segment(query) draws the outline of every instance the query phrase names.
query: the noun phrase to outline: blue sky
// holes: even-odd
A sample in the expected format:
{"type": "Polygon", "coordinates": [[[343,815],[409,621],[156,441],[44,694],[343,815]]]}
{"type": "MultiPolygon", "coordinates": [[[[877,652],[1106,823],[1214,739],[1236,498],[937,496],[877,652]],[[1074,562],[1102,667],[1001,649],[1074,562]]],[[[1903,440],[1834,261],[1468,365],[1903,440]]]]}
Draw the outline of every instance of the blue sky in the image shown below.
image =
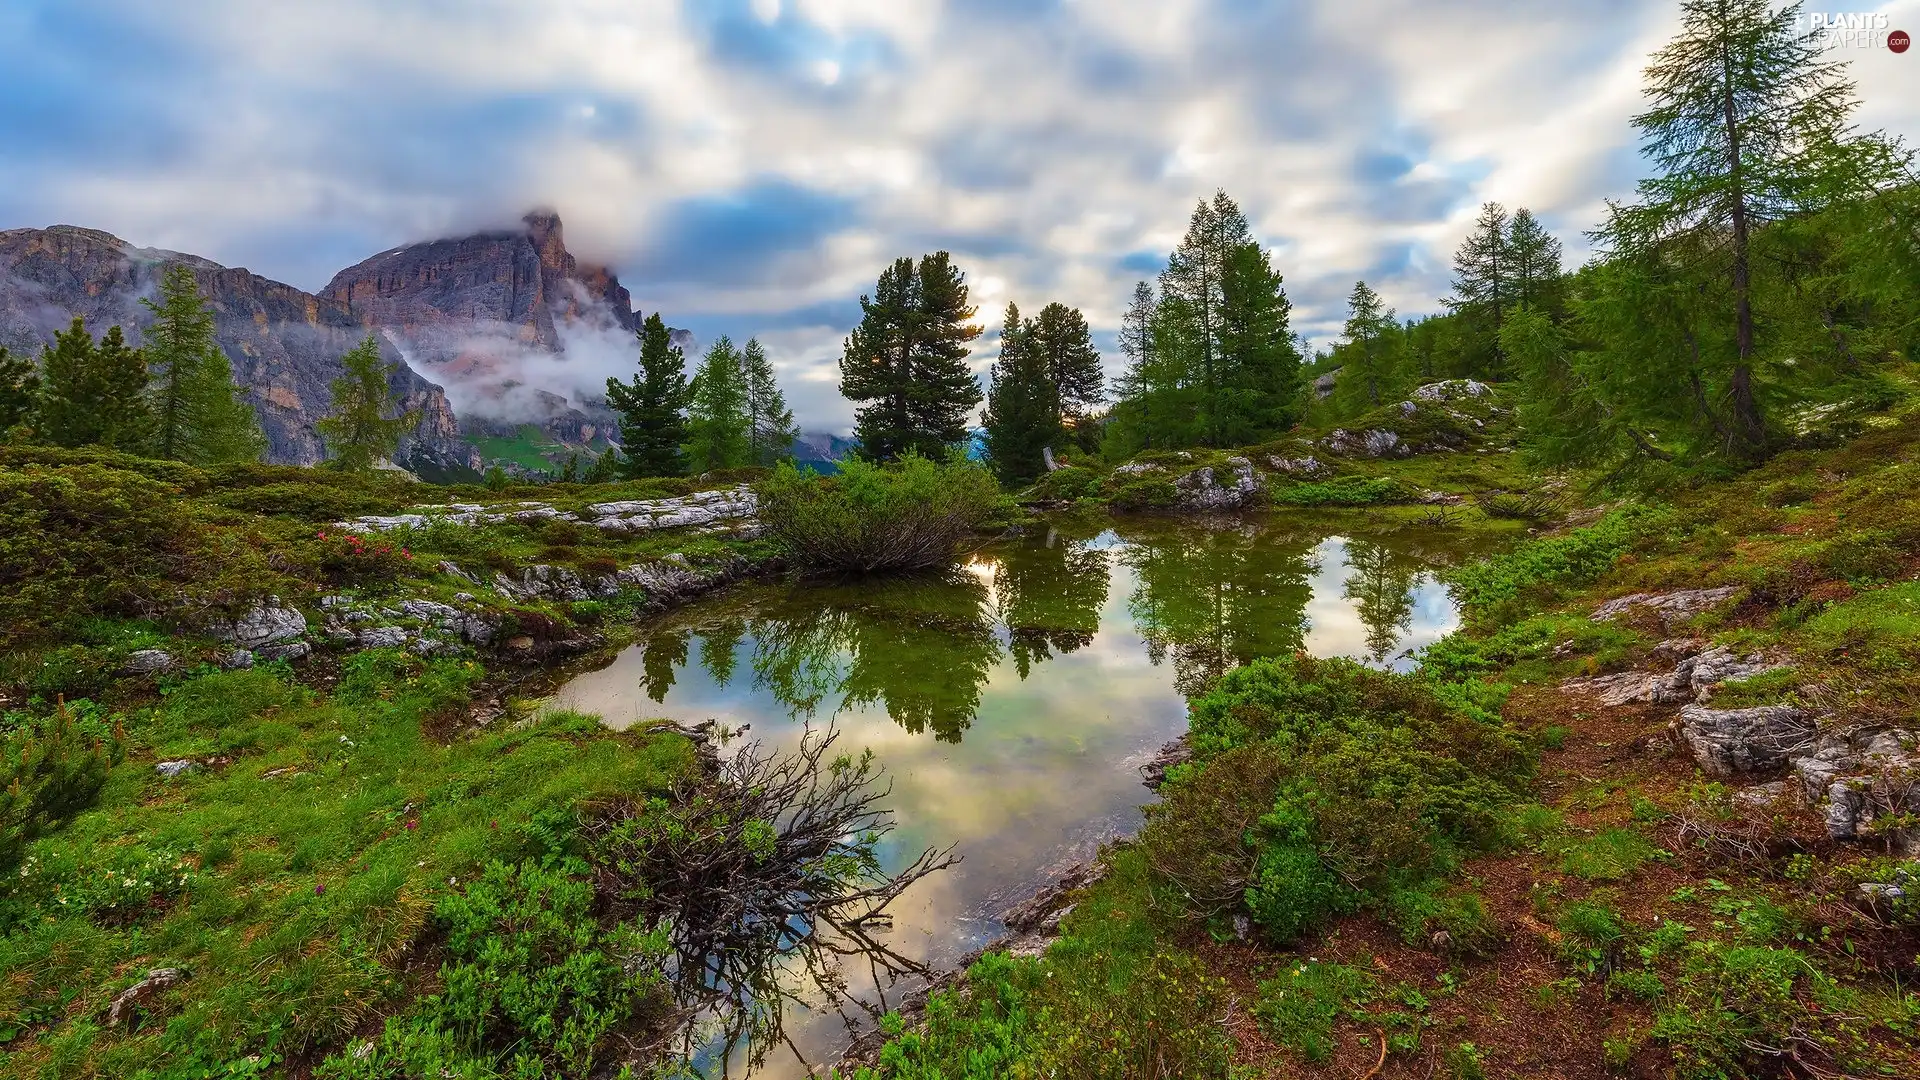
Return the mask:
{"type": "MultiPolygon", "coordinates": [[[[1198,198],[1222,187],[1240,201],[1286,277],[1301,329],[1323,343],[1335,336],[1352,280],[1364,276],[1406,315],[1431,311],[1445,292],[1451,253],[1483,200],[1532,207],[1578,258],[1607,198],[1628,196],[1640,169],[1627,119],[1639,108],[1638,70],[1675,27],[1674,0],[718,0],[174,0],[0,0],[0,228],[70,222],[109,230],[139,244],[180,248],[313,290],[341,267],[399,243],[509,222],[534,204],[557,207],[576,253],[612,264],[642,306],[702,335],[759,336],[769,344],[804,423],[838,429],[851,417],[833,389],[840,343],[878,271],[894,256],[947,248],[968,271],[988,326],[1010,298],[1030,309],[1056,299],[1084,309],[1107,348],[1134,281],[1155,271],[1198,198]]],[[[1866,126],[1920,136],[1920,54],[1850,51],[1866,126]]],[[[1813,4],[1819,11],[1881,11],[1920,33],[1920,0],[1813,4]]]]}

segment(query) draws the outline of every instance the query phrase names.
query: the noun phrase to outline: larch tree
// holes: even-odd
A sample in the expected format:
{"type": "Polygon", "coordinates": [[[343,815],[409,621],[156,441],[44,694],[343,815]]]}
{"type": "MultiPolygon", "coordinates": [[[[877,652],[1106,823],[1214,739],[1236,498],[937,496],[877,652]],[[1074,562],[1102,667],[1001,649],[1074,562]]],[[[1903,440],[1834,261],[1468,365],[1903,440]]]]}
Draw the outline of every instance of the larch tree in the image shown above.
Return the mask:
{"type": "Polygon", "coordinates": [[[983,330],[971,321],[976,311],[969,303],[965,278],[944,251],[920,259],[902,258],[883,271],[871,296],[861,297],[862,320],[843,345],[840,391],[847,399],[863,404],[856,414],[855,437],[862,457],[890,462],[910,452],[936,459],[967,438],[966,417],[982,400],[982,392],[966,363],[970,344],[983,330]]]}
{"type": "Polygon", "coordinates": [[[149,447],[154,428],[147,392],[148,374],[143,352],[127,345],[120,327],[113,327],[96,343],[81,318],[75,318],[67,331],[58,333],[43,352],[41,397],[38,405],[39,437],[51,444],[72,447],[95,444],[129,452],[142,452],[149,447]]]}
{"type": "Polygon", "coordinates": [[[1840,64],[1824,61],[1818,33],[1803,27],[1798,3],[1777,9],[1771,0],[1684,0],[1679,34],[1655,56],[1645,72],[1651,108],[1633,119],[1656,175],[1640,181],[1636,203],[1610,206],[1609,221],[1595,234],[1605,252],[1659,275],[1677,274],[1699,296],[1673,310],[1687,321],[1676,329],[1683,351],[1659,358],[1676,390],[1695,378],[1703,388],[1693,399],[1729,455],[1750,460],[1766,453],[1770,439],[1760,388],[1766,345],[1755,302],[1755,233],[1770,223],[1818,210],[1822,202],[1847,191],[1857,160],[1848,119],[1857,101],[1840,64]]]}
{"type": "Polygon", "coordinates": [[[647,317],[637,335],[640,347],[638,370],[629,383],[610,378],[607,382],[608,404],[619,414],[625,474],[630,478],[684,475],[687,468],[682,446],[686,441],[686,415],[688,392],[684,358],[658,312],[647,317]]]}
{"type": "Polygon", "coordinates": [[[1349,296],[1349,316],[1342,330],[1347,340],[1344,350],[1346,354],[1342,379],[1364,388],[1369,406],[1376,407],[1382,403],[1384,390],[1391,384],[1386,340],[1397,328],[1395,314],[1364,281],[1358,281],[1349,296]]]}
{"type": "Polygon", "coordinates": [[[747,408],[747,386],[740,353],[727,335],[722,335],[712,343],[699,364],[689,386],[686,454],[689,470],[696,474],[712,470],[738,468],[749,463],[751,456],[750,423],[747,408]]]}
{"type": "Polygon", "coordinates": [[[159,281],[160,299],[141,301],[156,317],[144,336],[154,428],[153,454],[160,458],[202,464],[257,460],[265,450],[265,439],[245,391],[234,384],[231,365],[216,343],[214,318],[189,265],[169,263],[159,281]]]}
{"type": "Polygon", "coordinates": [[[1298,420],[1301,399],[1300,360],[1290,327],[1290,303],[1284,293],[1282,276],[1272,267],[1267,252],[1251,240],[1232,250],[1224,262],[1219,333],[1221,354],[1225,362],[1223,385],[1219,398],[1217,430],[1225,445],[1243,445],[1272,438],[1298,420]]]}
{"type": "Polygon", "coordinates": [[[371,334],[341,358],[343,373],[330,382],[331,404],[329,415],[314,424],[328,448],[332,468],[354,472],[372,470],[380,461],[393,459],[402,438],[420,424],[420,412],[403,410],[401,398],[388,385],[392,366],[382,358],[379,339],[371,334]],[[400,409],[396,416],[387,414],[400,409]]]}
{"type": "Polygon", "coordinates": [[[1504,377],[1504,366],[1498,341],[1500,327],[1513,296],[1514,283],[1509,242],[1510,217],[1500,203],[1484,203],[1472,231],[1455,252],[1453,295],[1443,301],[1469,328],[1477,373],[1494,380],[1504,377]]]}
{"type": "Polygon", "coordinates": [[[1529,310],[1537,308],[1555,309],[1563,273],[1563,247],[1561,242],[1544,229],[1531,211],[1523,207],[1514,212],[1509,226],[1507,243],[1511,281],[1510,305],[1529,310]]]}
{"type": "Polygon", "coordinates": [[[745,375],[747,411],[752,464],[771,465],[787,457],[798,434],[793,415],[778,384],[774,367],[757,338],[750,338],[742,352],[742,363],[745,375]]]}

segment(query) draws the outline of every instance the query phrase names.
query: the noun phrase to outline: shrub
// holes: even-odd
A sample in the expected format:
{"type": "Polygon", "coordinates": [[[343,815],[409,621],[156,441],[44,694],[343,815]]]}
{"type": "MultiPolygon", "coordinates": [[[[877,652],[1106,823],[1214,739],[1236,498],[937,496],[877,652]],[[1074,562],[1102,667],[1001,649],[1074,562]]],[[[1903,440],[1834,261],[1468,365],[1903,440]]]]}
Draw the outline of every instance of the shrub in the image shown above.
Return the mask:
{"type": "Polygon", "coordinates": [[[1613,566],[1647,525],[1647,512],[1634,507],[1611,512],[1593,524],[1559,536],[1531,541],[1510,552],[1470,563],[1444,575],[1467,614],[1477,620],[1499,622],[1501,614],[1510,614],[1517,601],[1562,587],[1589,584],[1613,566]]]}
{"type": "Polygon", "coordinates": [[[1101,477],[1095,470],[1080,466],[1066,466],[1042,476],[1033,489],[1034,497],[1042,499],[1064,501],[1072,501],[1097,495],[1101,487],[1101,477]]]}
{"type": "Polygon", "coordinates": [[[1710,1080],[1755,1074],[1755,1067],[1787,1057],[1833,1061],[1837,1073],[1849,1072],[1850,1057],[1866,1048],[1854,997],[1796,950],[1699,942],[1689,947],[1673,990],[1655,1017],[1651,1036],[1666,1043],[1674,1055],[1675,1075],[1690,1080],[1710,1080]]]}
{"type": "Polygon", "coordinates": [[[1496,951],[1504,937],[1502,927],[1481,896],[1469,890],[1450,888],[1438,881],[1394,891],[1387,899],[1388,919],[1409,944],[1430,946],[1451,955],[1484,956],[1496,951]]]}
{"type": "Polygon", "coordinates": [[[796,565],[816,570],[862,573],[919,569],[943,565],[954,558],[962,541],[999,506],[998,487],[985,469],[956,457],[939,464],[911,454],[896,463],[881,466],[850,458],[837,476],[823,477],[783,463],[759,488],[761,520],[796,565]]]}
{"type": "Polygon", "coordinates": [[[1109,479],[1103,487],[1110,505],[1116,509],[1136,511],[1170,508],[1178,503],[1178,491],[1170,479],[1152,474],[1141,474],[1123,478],[1117,477],[1109,479]]]}
{"type": "Polygon", "coordinates": [[[1249,830],[1273,809],[1281,781],[1287,774],[1289,762],[1277,746],[1261,744],[1234,748],[1218,756],[1203,769],[1183,771],[1162,787],[1160,804],[1147,807],[1148,819],[1138,838],[1138,846],[1156,873],[1176,886],[1154,894],[1171,900],[1175,914],[1206,918],[1237,908],[1253,881],[1257,854],[1247,842],[1249,830]]]}
{"type": "Polygon", "coordinates": [[[611,1035],[642,1023],[664,988],[665,933],[643,934],[629,927],[603,928],[595,918],[593,884],[531,862],[511,865],[495,861],[462,893],[449,894],[436,908],[436,920],[446,935],[447,962],[440,968],[441,991],[422,1000],[410,1014],[390,1020],[370,1053],[335,1055],[317,1075],[343,1080],[375,1077],[504,1074],[528,1080],[592,1075],[611,1035]]]}
{"type": "Polygon", "coordinates": [[[37,838],[55,830],[95,803],[106,783],[108,771],[120,753],[117,732],[111,749],[82,735],[64,702],[50,719],[12,733],[0,747],[0,874],[10,874],[17,866],[27,846],[37,838]]]}
{"type": "Polygon", "coordinates": [[[1271,499],[1278,505],[1301,507],[1344,506],[1362,506],[1404,501],[1405,495],[1397,483],[1389,478],[1340,477],[1332,480],[1317,482],[1299,482],[1275,489],[1271,499]]]}
{"type": "Polygon", "coordinates": [[[367,537],[343,530],[319,530],[316,535],[318,567],[327,581],[335,585],[370,586],[388,585],[397,581],[412,568],[414,557],[409,549],[378,535],[367,537]]]}

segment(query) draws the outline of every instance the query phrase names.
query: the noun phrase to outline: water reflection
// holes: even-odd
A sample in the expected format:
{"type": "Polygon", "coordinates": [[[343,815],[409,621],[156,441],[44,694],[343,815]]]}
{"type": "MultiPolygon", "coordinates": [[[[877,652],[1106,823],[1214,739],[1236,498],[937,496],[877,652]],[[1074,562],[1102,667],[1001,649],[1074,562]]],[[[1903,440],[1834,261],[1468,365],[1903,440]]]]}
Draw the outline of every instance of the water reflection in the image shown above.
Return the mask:
{"type": "MultiPolygon", "coordinates": [[[[683,610],[605,668],[574,679],[558,697],[619,725],[657,716],[694,724],[711,718],[775,745],[797,744],[802,729],[835,720],[851,747],[872,747],[896,783],[888,803],[900,827],[881,859],[895,869],[928,847],[958,846],[964,863],[919,882],[896,902],[889,943],[915,962],[944,966],[998,934],[998,913],[1040,881],[1138,826],[1145,793],[1135,766],[1185,727],[1185,698],[1234,665],[1298,650],[1405,668],[1407,654],[1455,626],[1453,606],[1432,571],[1464,555],[1455,537],[1412,533],[1332,535],[1322,526],[1275,517],[1215,529],[1158,521],[1126,522],[1105,531],[1050,529],[996,545],[949,573],[875,583],[748,584],[683,610]]],[[[825,1008],[787,1021],[786,1032],[810,1059],[828,1061],[848,1037],[836,1013],[825,1008]]],[[[804,1076],[775,1057],[755,1077],[804,1076]]],[[[869,982],[864,970],[848,969],[850,985],[869,982]]]]}

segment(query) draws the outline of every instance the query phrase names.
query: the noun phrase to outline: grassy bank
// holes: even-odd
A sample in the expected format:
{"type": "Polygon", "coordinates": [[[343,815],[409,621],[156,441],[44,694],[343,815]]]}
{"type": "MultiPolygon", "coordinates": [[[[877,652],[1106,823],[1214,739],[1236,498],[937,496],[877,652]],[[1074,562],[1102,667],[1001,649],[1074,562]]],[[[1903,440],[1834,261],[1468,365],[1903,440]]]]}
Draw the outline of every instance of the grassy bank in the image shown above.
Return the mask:
{"type": "MultiPolygon", "coordinates": [[[[1850,441],[1795,450],[1746,475],[1584,509],[1561,502],[1570,522],[1452,574],[1467,626],[1428,651],[1420,671],[1401,678],[1303,659],[1262,660],[1231,674],[1191,706],[1195,762],[1175,770],[1141,837],[1107,854],[1108,877],[1077,898],[1060,939],[1039,959],[987,958],[861,1077],[1116,1076],[1890,1076],[1920,1073],[1920,908],[1881,887],[1920,873],[1900,852],[1913,809],[1889,806],[1856,838],[1836,839],[1794,780],[1767,788],[1781,768],[1712,776],[1669,731],[1685,698],[1609,705],[1571,679],[1672,671],[1678,658],[1717,647],[1767,668],[1704,693],[1713,710],[1782,705],[1807,710],[1823,732],[1920,728],[1910,673],[1920,664],[1920,414],[1887,414],[1850,441]],[[1592,615],[1608,599],[1721,587],[1703,608],[1668,619],[1644,604],[1612,620],[1592,615]]],[[[1411,466],[1437,478],[1441,457],[1411,466]]]]}

